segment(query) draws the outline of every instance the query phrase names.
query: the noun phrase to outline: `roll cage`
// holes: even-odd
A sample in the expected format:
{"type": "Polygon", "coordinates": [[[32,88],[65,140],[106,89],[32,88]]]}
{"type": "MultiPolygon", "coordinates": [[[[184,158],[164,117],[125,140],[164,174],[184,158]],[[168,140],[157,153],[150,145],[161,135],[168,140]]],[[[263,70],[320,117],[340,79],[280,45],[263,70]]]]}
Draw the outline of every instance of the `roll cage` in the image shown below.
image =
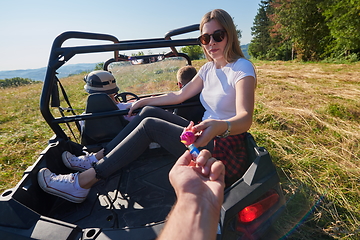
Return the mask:
{"type": "MultiPolygon", "coordinates": [[[[170,47],[172,51],[164,55],[165,59],[167,57],[181,56],[186,58],[189,64],[190,60],[187,55],[178,52],[175,47],[182,46],[199,45],[197,38],[190,38],[173,40],[171,37],[199,30],[199,24],[195,24],[189,26],[173,30],[166,33],[164,38],[145,39],[121,41],[114,36],[105,34],[71,31],[60,34],[54,41],[52,46],[48,65],[40,100],[40,110],[44,118],[50,127],[57,136],[66,139],[68,138],[66,134],[58,124],[97,118],[101,116],[106,117],[123,114],[125,110],[121,110],[98,114],[87,114],[70,116],[54,117],[50,110],[50,106],[55,107],[59,105],[59,92],[57,84],[56,70],[58,69],[73,57],[78,54],[102,52],[114,52],[114,57],[105,62],[104,67],[105,69],[111,62],[124,61],[126,56],[119,54],[119,51],[128,50],[132,50],[152,48],[159,48],[170,47]],[[71,39],[100,40],[114,42],[111,44],[94,45],[88,46],[62,47],[63,43],[71,39]]],[[[142,58],[140,56],[136,58],[142,58]]]]}

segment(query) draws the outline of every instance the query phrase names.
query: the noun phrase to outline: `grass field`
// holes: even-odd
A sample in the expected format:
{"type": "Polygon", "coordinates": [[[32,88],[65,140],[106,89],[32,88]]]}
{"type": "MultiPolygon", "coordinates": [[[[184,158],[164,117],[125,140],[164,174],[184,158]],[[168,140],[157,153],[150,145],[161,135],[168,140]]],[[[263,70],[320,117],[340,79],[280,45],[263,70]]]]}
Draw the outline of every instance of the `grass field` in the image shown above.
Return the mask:
{"type": "Polygon", "coordinates": [[[289,199],[288,210],[289,218],[279,222],[281,227],[288,225],[292,226],[301,219],[302,227],[292,232],[294,239],[359,239],[360,229],[360,161],[360,101],[360,64],[347,65],[286,63],[282,62],[255,62],[258,72],[259,79],[256,97],[256,107],[253,125],[251,131],[261,145],[265,146],[271,154],[282,178],[283,188],[289,199]],[[311,209],[312,215],[306,216],[311,209]]]}
{"type": "MultiPolygon", "coordinates": [[[[274,227],[279,233],[290,239],[360,239],[360,100],[360,63],[348,64],[273,62],[255,61],[258,77],[254,122],[250,131],[260,146],[264,146],[270,153],[277,168],[288,203],[283,216],[274,227]]],[[[42,84],[33,85],[0,90],[0,191],[13,187],[19,181],[24,170],[36,160],[40,152],[46,147],[48,139],[52,136],[52,132],[41,116],[38,105],[42,84]]],[[[83,85],[82,76],[73,76],[63,80],[64,86],[69,89],[69,95],[77,95],[73,108],[84,108],[85,91],[78,91],[83,85]]],[[[157,80],[159,91],[176,89],[175,79],[169,82],[169,86],[159,85],[157,80]]],[[[199,68],[205,61],[195,61],[194,66],[199,68]]],[[[139,93],[135,88],[133,93],[139,93]]]]}

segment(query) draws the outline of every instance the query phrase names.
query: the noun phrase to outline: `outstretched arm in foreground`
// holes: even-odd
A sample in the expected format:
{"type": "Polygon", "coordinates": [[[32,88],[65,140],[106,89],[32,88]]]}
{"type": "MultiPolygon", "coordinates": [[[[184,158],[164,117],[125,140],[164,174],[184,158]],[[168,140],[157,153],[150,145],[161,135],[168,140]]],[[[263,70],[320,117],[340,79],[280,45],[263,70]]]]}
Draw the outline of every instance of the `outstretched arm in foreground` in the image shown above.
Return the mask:
{"type": "Polygon", "coordinates": [[[210,152],[206,150],[202,150],[196,161],[201,162],[203,166],[188,166],[192,158],[188,150],[176,162],[169,175],[170,181],[175,190],[177,197],[177,201],[168,217],[168,220],[158,240],[173,239],[195,240],[207,239],[215,239],[220,215],[220,211],[223,200],[224,190],[224,182],[225,168],[222,162],[212,158],[210,152]]]}

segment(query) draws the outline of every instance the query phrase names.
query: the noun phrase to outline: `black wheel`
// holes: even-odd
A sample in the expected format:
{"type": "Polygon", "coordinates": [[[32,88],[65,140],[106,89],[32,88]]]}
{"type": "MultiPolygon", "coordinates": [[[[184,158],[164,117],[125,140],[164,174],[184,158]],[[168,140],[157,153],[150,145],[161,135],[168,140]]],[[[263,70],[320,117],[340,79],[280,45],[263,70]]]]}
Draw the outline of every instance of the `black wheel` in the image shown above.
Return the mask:
{"type": "Polygon", "coordinates": [[[140,99],[136,94],[129,92],[123,92],[121,93],[116,95],[116,99],[121,102],[124,103],[129,102],[127,101],[132,100],[134,99],[138,100],[140,99]],[[134,97],[129,99],[127,97],[129,96],[130,96],[134,97]]]}

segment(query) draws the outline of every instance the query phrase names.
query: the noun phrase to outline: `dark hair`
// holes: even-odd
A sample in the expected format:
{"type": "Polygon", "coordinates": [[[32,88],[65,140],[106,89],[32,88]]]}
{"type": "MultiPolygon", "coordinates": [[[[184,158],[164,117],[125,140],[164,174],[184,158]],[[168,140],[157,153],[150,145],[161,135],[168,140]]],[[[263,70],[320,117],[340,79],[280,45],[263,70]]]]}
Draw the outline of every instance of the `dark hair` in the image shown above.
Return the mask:
{"type": "MultiPolygon", "coordinates": [[[[200,25],[200,33],[202,34],[204,24],[209,22],[212,20],[216,20],[222,27],[226,31],[227,35],[227,43],[224,50],[224,56],[227,62],[233,62],[240,58],[244,58],[244,55],[241,49],[239,40],[237,34],[236,28],[232,18],[227,12],[221,9],[215,9],[205,14],[202,19],[200,25]]],[[[208,55],[203,46],[202,46],[207,59],[210,61],[214,60],[208,55]]]]}
{"type": "Polygon", "coordinates": [[[197,70],[192,66],[190,65],[186,66],[185,66],[179,69],[177,73],[177,80],[183,85],[187,84],[187,83],[193,79],[193,77],[197,74],[197,70]]]}

